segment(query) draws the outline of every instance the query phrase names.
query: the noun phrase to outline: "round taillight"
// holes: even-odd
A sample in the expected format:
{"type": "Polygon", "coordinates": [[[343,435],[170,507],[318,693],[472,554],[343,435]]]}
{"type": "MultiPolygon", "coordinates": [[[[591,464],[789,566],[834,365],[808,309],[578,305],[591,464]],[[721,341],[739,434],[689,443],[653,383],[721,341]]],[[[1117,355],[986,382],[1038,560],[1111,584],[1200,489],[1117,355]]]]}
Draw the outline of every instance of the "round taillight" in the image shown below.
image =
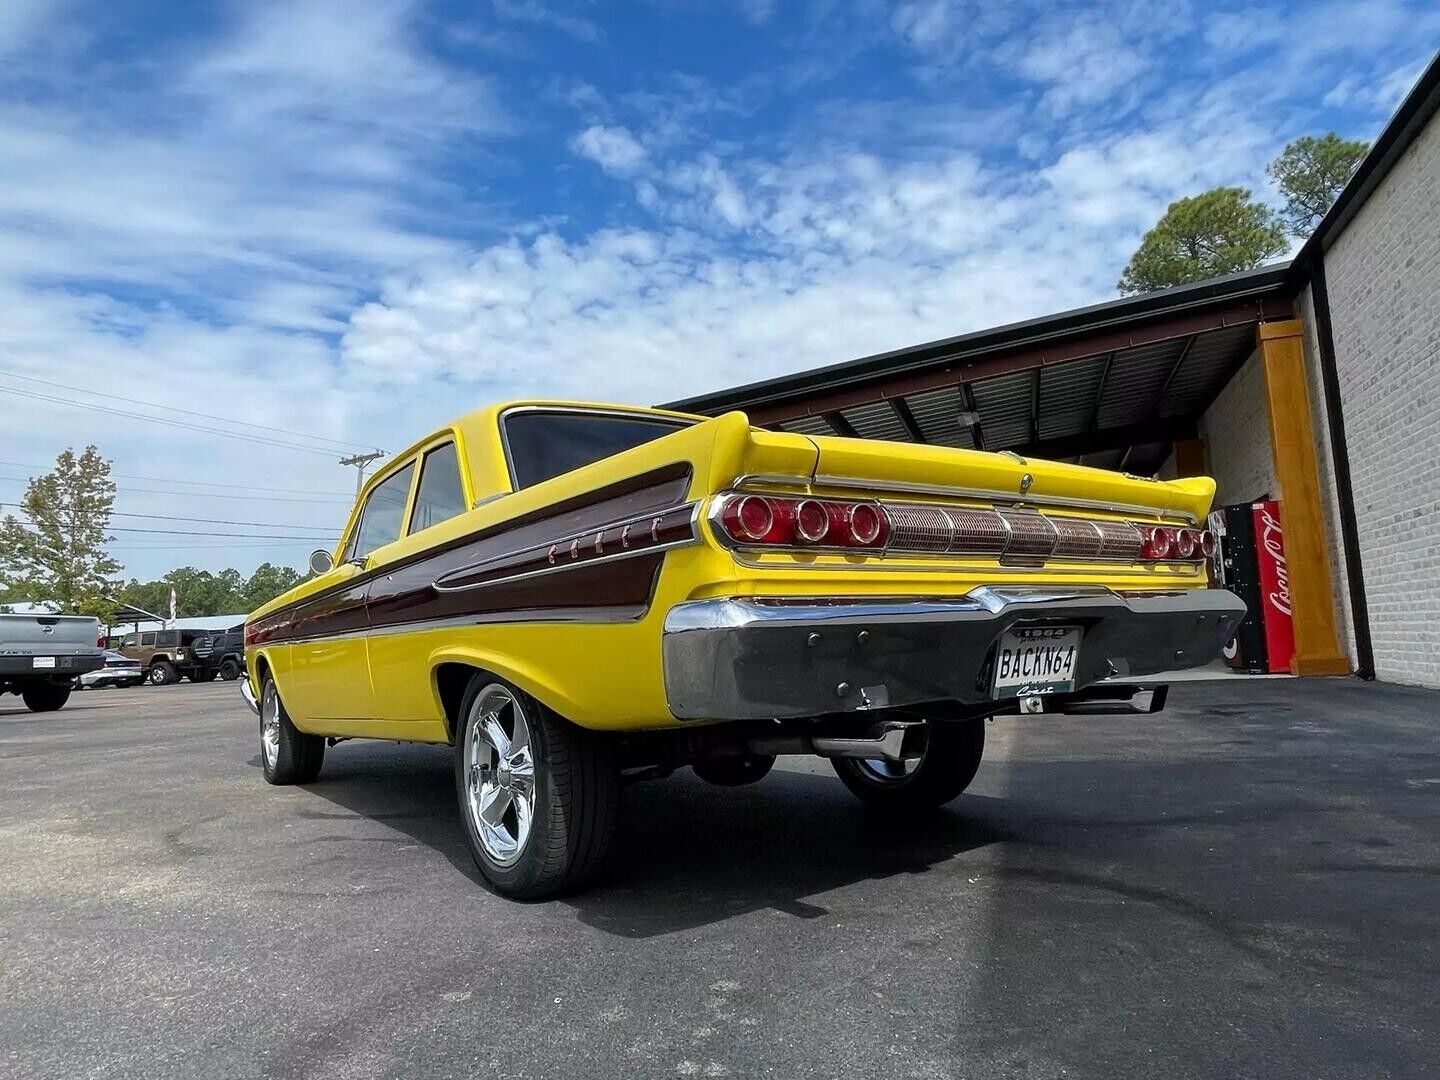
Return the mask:
{"type": "Polygon", "coordinates": [[[799,503],[795,512],[795,530],[798,538],[809,543],[817,543],[824,539],[829,529],[829,515],[825,507],[818,500],[808,499],[799,503]]]}
{"type": "Polygon", "coordinates": [[[847,515],[850,537],[855,543],[863,545],[873,544],[880,540],[884,524],[879,509],[869,503],[861,503],[850,508],[847,515]]]}
{"type": "Polygon", "coordinates": [[[1142,553],[1143,557],[1150,560],[1163,560],[1171,557],[1172,551],[1175,545],[1175,534],[1173,530],[1161,527],[1155,527],[1148,530],[1146,539],[1142,553]]]}
{"type": "Polygon", "coordinates": [[[742,497],[734,506],[734,521],[741,538],[755,540],[761,539],[771,531],[774,523],[774,512],[768,500],[763,497],[750,495],[742,497]]]}
{"type": "Polygon", "coordinates": [[[1217,549],[1217,537],[1215,533],[1207,529],[1200,533],[1200,547],[1202,555],[1207,559],[1215,556],[1217,549]]]}
{"type": "Polygon", "coordinates": [[[1191,559],[1195,554],[1199,541],[1198,531],[1186,528],[1177,531],[1175,549],[1176,557],[1183,560],[1191,559]]]}

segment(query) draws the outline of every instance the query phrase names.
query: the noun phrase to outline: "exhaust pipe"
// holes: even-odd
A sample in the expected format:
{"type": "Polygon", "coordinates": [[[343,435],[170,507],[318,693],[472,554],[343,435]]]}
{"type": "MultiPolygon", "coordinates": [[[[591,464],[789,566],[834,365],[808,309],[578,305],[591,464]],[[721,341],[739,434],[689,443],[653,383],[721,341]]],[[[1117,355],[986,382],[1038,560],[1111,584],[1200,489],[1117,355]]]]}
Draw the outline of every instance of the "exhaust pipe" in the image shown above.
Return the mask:
{"type": "Polygon", "coordinates": [[[919,751],[905,752],[906,733],[924,727],[925,721],[891,721],[882,722],[872,727],[866,737],[855,738],[847,737],[794,735],[752,738],[746,741],[747,751],[757,756],[776,756],[790,754],[812,754],[827,758],[882,759],[899,762],[920,757],[919,751]]]}

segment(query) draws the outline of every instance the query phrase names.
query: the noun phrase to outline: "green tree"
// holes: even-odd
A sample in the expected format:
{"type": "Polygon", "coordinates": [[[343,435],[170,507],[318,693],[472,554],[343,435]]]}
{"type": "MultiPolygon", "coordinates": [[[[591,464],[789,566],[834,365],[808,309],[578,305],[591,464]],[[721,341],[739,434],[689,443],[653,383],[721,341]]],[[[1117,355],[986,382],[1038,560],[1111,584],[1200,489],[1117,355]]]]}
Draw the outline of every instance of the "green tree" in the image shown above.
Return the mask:
{"type": "Polygon", "coordinates": [[[279,567],[267,562],[261,564],[246,582],[241,594],[243,599],[242,608],[247,612],[255,610],[272,599],[303,581],[305,576],[300,572],[290,567],[279,567]]]}
{"type": "Polygon", "coordinates": [[[1172,202],[1158,223],[1146,233],[1116,287],[1124,294],[1134,294],[1249,269],[1283,253],[1287,247],[1283,228],[1273,211],[1253,199],[1251,191],[1241,187],[1219,188],[1172,202]]]}
{"type": "Polygon", "coordinates": [[[1291,142],[1267,168],[1267,173],[1276,183],[1287,202],[1280,212],[1281,219],[1293,236],[1301,238],[1308,236],[1320,219],[1326,214],[1369,150],[1369,142],[1343,139],[1332,132],[1319,137],[1302,137],[1291,142]]]}
{"type": "Polygon", "coordinates": [[[31,479],[19,507],[22,517],[7,513],[0,525],[0,562],[11,593],[25,592],[32,601],[54,600],[65,611],[110,618],[117,583],[113,578],[121,566],[106,553],[106,544],[114,539],[107,534],[115,493],[109,464],[92,444],[78,457],[70,448],[58,455],[54,472],[31,479]]]}

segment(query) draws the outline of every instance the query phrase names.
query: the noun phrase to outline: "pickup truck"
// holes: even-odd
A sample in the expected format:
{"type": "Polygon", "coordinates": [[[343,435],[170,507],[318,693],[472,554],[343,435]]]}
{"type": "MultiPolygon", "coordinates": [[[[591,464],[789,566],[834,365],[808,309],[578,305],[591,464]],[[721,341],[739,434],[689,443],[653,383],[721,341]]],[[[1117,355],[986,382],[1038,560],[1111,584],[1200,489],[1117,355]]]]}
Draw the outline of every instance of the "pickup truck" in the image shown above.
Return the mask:
{"type": "Polygon", "coordinates": [[[71,615],[0,614],[0,694],[17,693],[32,712],[45,712],[61,709],[68,699],[76,678],[104,666],[104,649],[99,645],[100,635],[99,621],[94,617],[71,615]]]}
{"type": "Polygon", "coordinates": [[[464,836],[483,877],[501,894],[530,899],[577,887],[597,871],[616,833],[621,782],[665,776],[683,766],[720,787],[759,781],[782,753],[821,755],[862,802],[890,814],[933,810],[964,792],[981,764],[988,716],[1156,710],[1165,697],[1125,679],[1210,662],[1246,611],[1238,597],[1209,585],[1205,564],[1216,540],[1203,526],[1216,486],[1204,477],[1165,482],[1006,454],[760,430],[739,412],[708,419],[646,408],[522,401],[468,414],[400,452],[366,483],[335,549],[311,556],[312,577],[247,617],[245,699],[255,713],[264,778],[274,785],[315,781],[329,740],[368,738],[450,744],[464,836]]]}

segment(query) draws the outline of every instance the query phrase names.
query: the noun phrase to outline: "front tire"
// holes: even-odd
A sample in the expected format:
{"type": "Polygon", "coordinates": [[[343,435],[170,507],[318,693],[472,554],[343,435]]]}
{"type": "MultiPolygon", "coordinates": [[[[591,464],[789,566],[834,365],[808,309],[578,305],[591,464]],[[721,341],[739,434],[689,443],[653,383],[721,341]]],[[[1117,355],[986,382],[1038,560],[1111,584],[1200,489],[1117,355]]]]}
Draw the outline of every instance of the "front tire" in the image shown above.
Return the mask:
{"type": "Polygon", "coordinates": [[[902,813],[921,812],[934,809],[957,798],[971,783],[983,758],[985,735],[984,719],[953,722],[929,721],[925,749],[919,761],[902,764],[886,760],[832,759],[832,766],[846,787],[867,805],[880,810],[902,813]]]}
{"type": "Polygon", "coordinates": [[[266,675],[261,696],[260,733],[262,766],[265,780],[272,785],[308,784],[316,779],[323,763],[325,744],[324,737],[302,733],[294,726],[281,700],[273,676],[266,675]]]}
{"type": "Polygon", "coordinates": [[[234,681],[239,677],[240,671],[239,665],[234,660],[225,660],[221,665],[219,669],[219,676],[222,680],[227,682],[234,681]]]}
{"type": "Polygon", "coordinates": [[[57,711],[65,705],[71,693],[71,686],[45,683],[25,687],[20,694],[28,709],[33,712],[42,712],[57,711]]]}
{"type": "Polygon", "coordinates": [[[156,686],[169,685],[179,681],[175,666],[168,661],[157,661],[150,667],[147,677],[150,684],[156,686]]]}
{"type": "Polygon", "coordinates": [[[478,672],[463,697],[455,743],[456,787],[466,839],[480,872],[496,891],[514,899],[539,899],[578,888],[599,870],[613,842],[619,810],[619,770],[610,741],[572,724],[511,684],[478,672]]]}

